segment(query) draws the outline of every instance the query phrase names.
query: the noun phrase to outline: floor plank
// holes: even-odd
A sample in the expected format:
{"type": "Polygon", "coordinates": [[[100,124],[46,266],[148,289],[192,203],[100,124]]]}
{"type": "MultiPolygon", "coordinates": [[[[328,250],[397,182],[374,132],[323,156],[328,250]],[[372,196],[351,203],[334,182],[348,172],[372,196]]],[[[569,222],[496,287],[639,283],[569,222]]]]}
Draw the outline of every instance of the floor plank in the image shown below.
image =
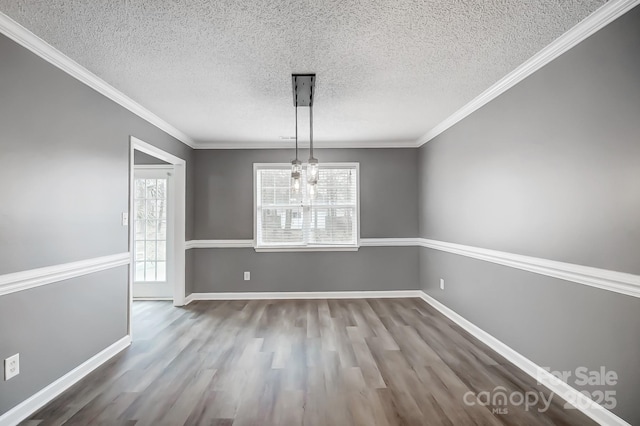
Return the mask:
{"type": "Polygon", "coordinates": [[[304,300],[200,301],[178,309],[169,302],[153,301],[135,302],[133,309],[134,344],[27,419],[22,425],[239,425],[523,425],[588,425],[594,423],[576,410],[565,410],[561,398],[554,396],[549,410],[540,413],[539,406],[528,409],[521,405],[489,406],[465,404],[476,399],[468,393],[491,392],[498,387],[508,393],[543,392],[547,399],[550,393],[510,363],[419,299],[360,299],[356,300],[304,300]]]}

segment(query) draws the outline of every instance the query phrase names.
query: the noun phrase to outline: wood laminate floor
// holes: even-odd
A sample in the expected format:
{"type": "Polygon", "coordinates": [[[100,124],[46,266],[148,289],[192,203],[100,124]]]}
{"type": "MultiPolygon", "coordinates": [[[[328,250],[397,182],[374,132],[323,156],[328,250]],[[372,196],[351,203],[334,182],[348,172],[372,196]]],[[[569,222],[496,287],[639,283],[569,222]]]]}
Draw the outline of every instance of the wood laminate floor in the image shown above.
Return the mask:
{"type": "MultiPolygon", "coordinates": [[[[134,302],[134,344],[25,421],[27,425],[258,425],[587,425],[594,423],[576,410],[564,409],[562,399],[554,396],[548,410],[541,412],[542,403],[526,410],[515,395],[515,404],[487,406],[465,404],[465,394],[504,390],[507,396],[542,391],[548,397],[550,392],[419,299],[362,299],[358,300],[240,301],[200,301],[183,308],[174,308],[170,302],[134,302]]],[[[477,401],[473,395],[467,395],[467,401],[477,401]]]]}

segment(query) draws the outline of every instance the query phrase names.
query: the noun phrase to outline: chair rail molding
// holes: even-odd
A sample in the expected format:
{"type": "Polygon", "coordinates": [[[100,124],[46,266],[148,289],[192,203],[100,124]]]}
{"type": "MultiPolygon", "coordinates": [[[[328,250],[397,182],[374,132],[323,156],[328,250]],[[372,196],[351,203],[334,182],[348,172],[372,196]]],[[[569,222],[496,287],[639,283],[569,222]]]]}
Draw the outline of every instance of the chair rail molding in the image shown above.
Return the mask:
{"type": "Polygon", "coordinates": [[[405,247],[418,246],[419,244],[418,238],[361,238],[360,241],[360,246],[365,247],[405,247]]]}
{"type": "MultiPolygon", "coordinates": [[[[185,243],[185,249],[206,248],[250,248],[254,247],[254,241],[251,239],[238,239],[236,240],[190,240],[185,243]]],[[[401,247],[414,246],[418,246],[419,242],[417,238],[360,238],[360,247],[390,247],[397,246],[401,247]]]]}
{"type": "Polygon", "coordinates": [[[69,279],[96,272],[120,266],[128,265],[130,262],[130,252],[94,258],[62,264],[40,268],[0,275],[0,296],[69,279]]]}
{"type": "Polygon", "coordinates": [[[632,274],[539,258],[458,244],[420,238],[417,243],[422,247],[438,250],[473,258],[535,273],[615,292],[634,297],[640,297],[640,276],[632,274]]]}
{"type": "Polygon", "coordinates": [[[250,248],[254,247],[254,241],[251,239],[239,239],[235,240],[194,240],[186,241],[185,245],[185,249],[204,248],[250,248]]]}

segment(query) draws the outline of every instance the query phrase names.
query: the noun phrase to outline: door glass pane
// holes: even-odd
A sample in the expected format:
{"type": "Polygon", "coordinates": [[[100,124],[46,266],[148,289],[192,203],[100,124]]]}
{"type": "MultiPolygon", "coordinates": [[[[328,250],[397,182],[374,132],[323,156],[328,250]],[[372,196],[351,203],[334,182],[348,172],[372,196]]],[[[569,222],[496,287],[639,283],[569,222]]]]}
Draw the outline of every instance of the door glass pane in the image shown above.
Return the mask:
{"type": "Polygon", "coordinates": [[[165,261],[166,259],[166,241],[157,240],[157,244],[156,255],[157,260],[160,260],[165,261]]]}
{"type": "Polygon", "coordinates": [[[157,203],[155,199],[153,200],[149,200],[149,198],[146,202],[146,212],[147,218],[151,219],[152,218],[154,219],[158,217],[157,214],[157,210],[156,205],[157,203]]]}
{"type": "Polygon", "coordinates": [[[147,240],[145,243],[145,260],[150,261],[155,261],[156,259],[156,241],[151,241],[147,240]]]}
{"type": "Polygon", "coordinates": [[[156,193],[156,182],[158,182],[154,179],[146,179],[146,199],[155,199],[157,198],[156,193]]]}
{"type": "Polygon", "coordinates": [[[156,226],[157,222],[152,220],[147,220],[146,223],[146,239],[149,240],[155,240],[156,238],[156,226]]]}
{"type": "Polygon", "coordinates": [[[144,260],[145,256],[145,242],[144,240],[142,241],[136,241],[135,244],[135,260],[137,261],[144,260]]]}
{"type": "Polygon", "coordinates": [[[166,183],[167,183],[166,179],[160,179],[158,180],[157,181],[157,198],[161,200],[165,200],[166,198],[166,183]]]}
{"type": "Polygon", "coordinates": [[[145,266],[144,262],[136,262],[135,274],[136,280],[137,281],[144,281],[144,270],[145,266]]]}
{"type": "Polygon", "coordinates": [[[156,205],[156,218],[161,219],[166,219],[166,201],[164,200],[157,200],[156,205]]]}
{"type": "Polygon", "coordinates": [[[136,179],[135,184],[135,198],[138,199],[144,199],[145,187],[145,180],[141,179],[136,179]]]}
{"type": "Polygon", "coordinates": [[[155,267],[156,263],[154,262],[146,262],[145,265],[145,281],[156,281],[156,274],[155,267]]]}
{"type": "Polygon", "coordinates": [[[135,220],[135,240],[137,243],[145,240],[145,222],[142,220],[135,220]]]}
{"type": "Polygon", "coordinates": [[[166,262],[158,262],[156,263],[157,267],[157,281],[166,281],[166,262]]]}
{"type": "Polygon", "coordinates": [[[166,221],[162,221],[158,223],[157,239],[160,240],[166,240],[166,221]]]}
{"type": "Polygon", "coordinates": [[[135,218],[138,219],[144,219],[146,216],[146,205],[144,200],[136,200],[135,203],[135,218]]]}

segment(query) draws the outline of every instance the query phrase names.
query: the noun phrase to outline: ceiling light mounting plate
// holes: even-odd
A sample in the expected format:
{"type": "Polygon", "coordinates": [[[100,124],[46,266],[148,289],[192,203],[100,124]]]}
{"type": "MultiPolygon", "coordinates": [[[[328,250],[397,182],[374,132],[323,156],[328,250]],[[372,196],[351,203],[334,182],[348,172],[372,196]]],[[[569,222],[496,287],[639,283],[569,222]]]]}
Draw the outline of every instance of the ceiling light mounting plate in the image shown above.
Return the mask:
{"type": "Polygon", "coordinates": [[[314,94],[316,75],[314,74],[292,74],[293,102],[294,106],[303,107],[309,107],[313,106],[313,92],[314,94]]]}

